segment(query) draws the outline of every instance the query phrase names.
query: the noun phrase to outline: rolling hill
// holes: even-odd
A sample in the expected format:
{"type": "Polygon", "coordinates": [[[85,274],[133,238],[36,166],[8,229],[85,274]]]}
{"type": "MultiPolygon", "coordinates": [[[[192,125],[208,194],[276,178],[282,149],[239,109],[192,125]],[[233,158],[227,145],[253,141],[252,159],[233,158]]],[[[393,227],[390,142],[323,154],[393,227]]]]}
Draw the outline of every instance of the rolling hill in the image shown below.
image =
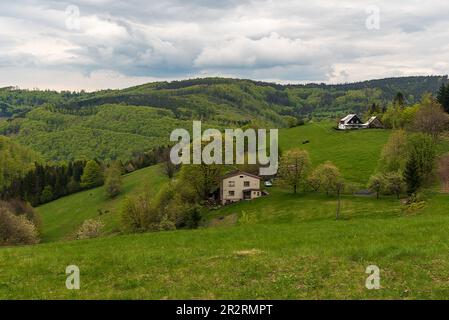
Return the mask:
{"type": "Polygon", "coordinates": [[[373,103],[385,107],[399,91],[403,93],[408,104],[416,103],[425,92],[435,93],[441,85],[447,81],[447,76],[411,77],[375,80],[352,84],[332,85],[319,84],[299,85],[283,85],[238,79],[210,78],[180,81],[151,83],[121,90],[107,90],[89,93],[85,92],[63,92],[28,90],[9,88],[0,89],[0,120],[0,134],[7,135],[40,153],[47,161],[60,161],[96,158],[100,160],[120,159],[126,162],[135,154],[168,143],[169,133],[175,128],[190,128],[191,119],[202,120],[205,125],[220,128],[253,126],[269,128],[284,128],[292,126],[304,119],[334,119],[349,112],[364,113],[373,103]]]}
{"type": "MultiPolygon", "coordinates": [[[[381,149],[390,134],[390,130],[372,130],[352,132],[342,132],[332,129],[332,122],[321,122],[283,130],[280,131],[280,146],[284,151],[296,147],[307,149],[310,153],[312,161],[315,166],[331,159],[341,170],[343,175],[348,182],[359,188],[365,187],[367,181],[376,168],[381,149]],[[310,144],[302,145],[303,140],[309,140],[310,144]],[[342,144],[345,148],[339,148],[342,144]]],[[[104,188],[102,187],[74,194],[43,205],[38,208],[43,220],[43,241],[52,241],[71,238],[83,221],[89,218],[97,218],[105,223],[105,233],[109,234],[117,232],[119,228],[118,221],[121,202],[126,195],[137,192],[143,188],[156,192],[162,184],[167,181],[158,165],[152,166],[124,176],[124,191],[117,199],[111,200],[106,198],[104,188]],[[100,216],[99,212],[109,211],[100,216]]]]}
{"type": "MultiPolygon", "coordinates": [[[[449,293],[448,216],[449,203],[447,194],[438,193],[435,189],[426,190],[423,204],[416,208],[409,208],[393,197],[382,197],[379,201],[373,197],[343,195],[341,219],[335,220],[336,196],[314,193],[294,194],[276,187],[269,189],[269,196],[212,210],[206,216],[207,226],[196,230],[186,230],[130,235],[114,235],[118,230],[118,215],[123,197],[143,189],[157,190],[166,181],[157,165],[133,173],[124,177],[124,193],[114,201],[105,199],[103,188],[90,190],[62,198],[38,208],[43,218],[43,239],[46,243],[30,247],[0,249],[0,299],[40,298],[45,299],[248,299],[324,299],[436,298],[447,299],[449,293]],[[106,225],[105,237],[89,240],[67,241],[78,227],[87,218],[101,219],[106,225]],[[81,270],[81,291],[70,291],[65,288],[65,266],[76,264],[81,270]],[[370,265],[377,265],[381,271],[381,290],[369,290],[365,289],[366,269],[370,265]]],[[[319,122],[280,131],[280,144],[283,151],[297,146],[309,150],[314,165],[330,160],[340,167],[344,177],[351,184],[362,188],[376,167],[381,148],[391,133],[387,130],[375,130],[340,132],[333,130],[331,122],[319,122]]],[[[448,152],[449,146],[442,143],[440,152],[448,152]]]]}

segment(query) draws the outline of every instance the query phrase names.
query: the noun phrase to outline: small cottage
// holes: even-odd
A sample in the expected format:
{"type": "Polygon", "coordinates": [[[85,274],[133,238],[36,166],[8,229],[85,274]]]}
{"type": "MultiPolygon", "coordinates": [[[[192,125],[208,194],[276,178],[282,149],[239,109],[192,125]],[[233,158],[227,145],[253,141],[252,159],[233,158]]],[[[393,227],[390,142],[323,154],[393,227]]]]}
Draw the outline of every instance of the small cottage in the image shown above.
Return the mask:
{"type": "Polygon", "coordinates": [[[343,130],[359,129],[378,128],[383,128],[383,125],[379,118],[375,116],[371,117],[366,123],[363,122],[360,117],[356,114],[350,114],[340,120],[338,125],[338,129],[343,130]]]}
{"type": "Polygon", "coordinates": [[[223,205],[244,200],[250,200],[262,196],[261,185],[260,186],[261,180],[259,176],[244,172],[240,171],[234,171],[224,176],[222,179],[220,191],[221,201],[223,205]]]}

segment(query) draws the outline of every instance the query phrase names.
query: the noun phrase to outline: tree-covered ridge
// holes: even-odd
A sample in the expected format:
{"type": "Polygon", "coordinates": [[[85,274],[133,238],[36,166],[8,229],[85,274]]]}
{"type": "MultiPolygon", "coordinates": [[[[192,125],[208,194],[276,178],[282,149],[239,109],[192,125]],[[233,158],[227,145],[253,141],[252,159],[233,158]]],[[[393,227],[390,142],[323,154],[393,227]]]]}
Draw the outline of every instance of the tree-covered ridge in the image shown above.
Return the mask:
{"type": "Polygon", "coordinates": [[[40,157],[33,151],[14,142],[10,139],[2,136],[0,136],[0,190],[4,187],[9,185],[13,180],[19,178],[34,167],[36,161],[40,161],[40,157]]]}
{"type": "Polygon", "coordinates": [[[169,133],[175,128],[191,128],[191,120],[202,120],[205,126],[222,127],[243,127],[247,126],[280,128],[293,126],[305,119],[334,119],[350,112],[363,113],[373,105],[386,107],[398,91],[402,92],[406,103],[412,104],[418,101],[425,92],[437,93],[442,84],[447,83],[447,76],[382,79],[351,84],[333,85],[318,84],[298,85],[283,85],[238,79],[210,78],[168,82],[156,82],[120,90],[105,90],[91,93],[81,92],[64,92],[29,90],[20,90],[13,88],[0,88],[0,134],[8,135],[39,152],[48,160],[61,161],[96,158],[100,160],[120,159],[126,161],[136,154],[168,143],[169,133]]]}

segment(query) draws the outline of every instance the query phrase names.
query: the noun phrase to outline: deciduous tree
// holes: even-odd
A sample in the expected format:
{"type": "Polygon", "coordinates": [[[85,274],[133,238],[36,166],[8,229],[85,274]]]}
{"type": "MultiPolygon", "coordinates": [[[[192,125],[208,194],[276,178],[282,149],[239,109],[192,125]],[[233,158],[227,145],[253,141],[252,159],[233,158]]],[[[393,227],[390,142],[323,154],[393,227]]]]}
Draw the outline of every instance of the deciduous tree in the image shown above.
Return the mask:
{"type": "Polygon", "coordinates": [[[101,166],[95,160],[91,160],[89,161],[88,161],[84,169],[83,175],[81,177],[81,186],[84,188],[90,188],[102,185],[103,183],[103,174],[101,166]]]}
{"type": "Polygon", "coordinates": [[[307,151],[297,149],[293,149],[288,151],[281,157],[279,169],[279,174],[282,182],[292,188],[294,193],[297,193],[299,186],[305,182],[309,168],[311,163],[309,155],[307,151]]]}

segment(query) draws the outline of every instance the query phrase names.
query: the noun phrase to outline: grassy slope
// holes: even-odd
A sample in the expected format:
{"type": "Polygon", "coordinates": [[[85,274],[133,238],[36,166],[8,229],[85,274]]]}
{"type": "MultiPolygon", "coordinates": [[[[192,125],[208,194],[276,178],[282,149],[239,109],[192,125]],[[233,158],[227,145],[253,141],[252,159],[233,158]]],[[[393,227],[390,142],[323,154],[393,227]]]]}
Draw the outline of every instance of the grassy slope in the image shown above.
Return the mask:
{"type": "MultiPolygon", "coordinates": [[[[391,197],[378,200],[372,198],[345,196],[342,205],[343,217],[339,222],[334,219],[336,202],[334,198],[319,194],[295,195],[273,188],[269,197],[232,205],[211,213],[211,217],[236,216],[237,225],[227,226],[227,220],[215,219],[224,226],[214,228],[114,237],[83,241],[45,244],[31,247],[0,249],[0,298],[288,298],[445,298],[449,296],[448,215],[449,203],[447,195],[432,194],[426,207],[421,211],[409,213],[402,212],[400,203],[391,197]],[[81,291],[75,292],[65,289],[65,266],[76,263],[81,269],[81,291]],[[376,263],[381,269],[381,290],[371,291],[365,289],[365,267],[376,263]],[[252,217],[250,224],[243,224],[238,220],[244,213],[252,217]]],[[[284,150],[304,140],[311,140],[307,147],[315,164],[331,159],[341,167],[346,179],[363,185],[375,167],[379,151],[389,132],[377,131],[337,132],[327,135],[328,126],[320,124],[294,128],[281,132],[281,144],[284,150]],[[348,147],[338,148],[337,143],[348,147]]],[[[60,215],[67,214],[61,199],[46,206],[47,215],[43,223],[48,223],[56,210],[61,210],[60,215]]],[[[88,210],[96,205],[87,205],[88,193],[74,195],[68,206],[75,209],[85,203],[88,210]]],[[[47,231],[46,240],[56,238],[56,229],[47,231]]],[[[149,177],[157,176],[154,168],[147,168],[149,177]]],[[[137,172],[132,175],[138,180],[141,173],[137,172]]],[[[99,206],[106,209],[105,203],[100,202],[99,206]]],[[[96,208],[89,212],[95,217],[96,208]]]]}
{"type": "Polygon", "coordinates": [[[442,195],[435,196],[422,212],[411,214],[402,213],[397,201],[390,198],[378,201],[370,198],[345,199],[343,220],[337,221],[332,217],[333,200],[323,195],[296,196],[275,190],[271,198],[255,200],[250,207],[245,203],[229,207],[225,210],[251,209],[260,213],[259,223],[217,228],[124,236],[84,241],[46,244],[30,247],[2,249],[0,253],[0,298],[7,298],[276,298],[447,298],[449,294],[449,267],[448,198],[442,195]],[[65,289],[65,266],[75,264],[81,269],[81,291],[75,292],[65,289]],[[381,269],[381,290],[365,290],[365,267],[376,263],[381,269]],[[307,209],[316,209],[314,215],[307,209]],[[271,223],[279,215],[281,219],[271,223]],[[264,211],[269,204],[270,210],[264,211]]]}
{"type": "Polygon", "coordinates": [[[327,122],[321,122],[289,129],[280,130],[280,146],[282,150],[286,150],[296,147],[308,150],[314,165],[330,160],[340,168],[345,179],[354,183],[365,185],[368,179],[375,169],[377,164],[382,147],[386,142],[390,133],[390,130],[381,130],[339,131],[332,129],[333,123],[327,122]],[[301,143],[307,140],[311,141],[305,145],[301,143]]]}
{"type": "MultiPolygon", "coordinates": [[[[280,131],[280,145],[283,150],[287,150],[293,147],[299,147],[309,150],[314,165],[332,159],[341,169],[345,178],[352,182],[364,185],[375,168],[381,148],[389,135],[389,131],[375,130],[352,132],[340,132],[333,130],[331,123],[323,122],[280,131]],[[309,140],[310,144],[302,145],[303,140],[309,140]],[[346,148],[339,148],[342,144],[346,148]]],[[[104,187],[75,194],[55,201],[40,207],[39,211],[43,218],[43,241],[48,242],[62,239],[70,238],[84,220],[90,218],[98,217],[98,209],[107,210],[111,212],[100,218],[106,223],[106,232],[114,232],[118,227],[118,213],[121,202],[125,195],[133,192],[138,185],[143,185],[147,182],[149,187],[155,190],[166,180],[162,177],[159,169],[152,167],[132,173],[124,178],[124,191],[122,195],[112,201],[105,197],[104,187]]]]}
{"type": "Polygon", "coordinates": [[[101,219],[105,224],[105,232],[112,232],[116,231],[118,224],[120,204],[125,196],[137,191],[142,188],[148,188],[156,192],[160,186],[166,179],[161,173],[161,168],[158,166],[153,166],[132,173],[124,176],[123,181],[123,191],[120,196],[112,200],[106,197],[104,187],[102,187],[78,193],[65,197],[39,207],[38,210],[42,217],[43,223],[43,241],[53,241],[63,239],[72,236],[73,234],[82,223],[86,219],[99,217],[98,209],[110,212],[102,214],[101,219]]]}

